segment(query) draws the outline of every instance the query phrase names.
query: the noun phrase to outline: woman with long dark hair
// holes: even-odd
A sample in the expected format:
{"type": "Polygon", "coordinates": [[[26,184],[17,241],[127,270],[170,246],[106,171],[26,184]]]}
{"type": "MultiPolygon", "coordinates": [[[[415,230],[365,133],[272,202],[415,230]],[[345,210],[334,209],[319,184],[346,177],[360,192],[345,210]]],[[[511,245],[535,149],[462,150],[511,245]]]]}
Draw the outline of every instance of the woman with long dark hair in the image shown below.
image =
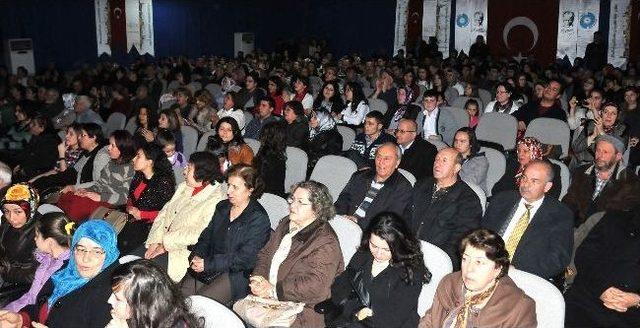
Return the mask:
{"type": "Polygon", "coordinates": [[[144,143],[151,142],[146,139],[147,134],[152,142],[153,140],[154,131],[157,131],[158,119],[157,112],[153,111],[149,106],[142,104],[134,113],[134,117],[136,117],[136,122],[137,128],[133,136],[137,147],[141,147],[144,143]]]}
{"type": "Polygon", "coordinates": [[[431,274],[425,266],[419,242],[411,232],[403,219],[395,213],[383,212],[374,217],[363,236],[359,250],[352,258],[346,270],[337,277],[331,288],[331,302],[340,308],[339,312],[329,311],[325,317],[326,324],[340,323],[347,327],[416,327],[419,319],[417,312],[418,298],[424,284],[430,282],[431,274]]]}
{"type": "Polygon", "coordinates": [[[302,103],[296,100],[285,103],[284,110],[284,121],[287,123],[286,128],[286,145],[303,149],[306,149],[306,145],[308,138],[308,123],[302,103]]]}
{"type": "Polygon", "coordinates": [[[284,196],[284,184],[287,154],[286,156],[286,128],[285,123],[281,121],[267,123],[263,128],[260,137],[260,148],[256,156],[253,161],[253,167],[255,167],[259,176],[263,179],[265,186],[265,192],[275,194],[280,196],[284,196]]]}
{"type": "Polygon", "coordinates": [[[132,160],[135,173],[130,185],[126,207],[129,219],[118,235],[118,247],[122,254],[127,254],[144,243],[155,219],[162,208],[171,198],[175,190],[175,179],[172,167],[161,147],[155,144],[147,144],[137,150],[136,155],[132,160]]]}
{"type": "Polygon", "coordinates": [[[207,143],[206,149],[215,153],[219,153],[224,155],[228,162],[222,171],[225,172],[229,167],[240,163],[250,165],[253,159],[254,155],[252,150],[245,142],[242,136],[241,129],[237,122],[233,117],[228,116],[220,119],[217,124],[215,129],[217,132],[215,136],[210,137],[207,143]]]}
{"type": "Polygon", "coordinates": [[[418,114],[421,110],[421,108],[413,103],[418,94],[408,87],[401,87],[397,89],[397,100],[398,106],[395,108],[390,108],[384,115],[384,126],[387,131],[391,133],[395,132],[401,119],[405,119],[416,120],[418,114]]]}
{"type": "Polygon", "coordinates": [[[344,91],[346,106],[338,116],[339,119],[346,124],[355,126],[359,126],[364,122],[365,116],[370,110],[368,104],[368,102],[363,92],[362,88],[358,83],[352,82],[345,83],[344,91]]]}
{"type": "Polygon", "coordinates": [[[156,138],[159,131],[164,130],[170,131],[174,135],[176,147],[176,151],[182,152],[183,150],[182,134],[181,129],[181,120],[176,111],[169,109],[164,110],[160,111],[158,118],[157,130],[150,130],[146,128],[140,131],[140,133],[144,138],[147,142],[153,142],[156,138]]]}
{"type": "Polygon", "coordinates": [[[309,121],[309,137],[307,153],[308,159],[307,177],[309,177],[318,160],[325,155],[340,155],[342,152],[343,141],[342,136],[338,131],[336,127],[336,123],[330,111],[320,110],[311,112],[311,117],[309,121]]]}
{"type": "Polygon", "coordinates": [[[285,100],[282,93],[283,89],[282,82],[281,78],[277,76],[272,76],[268,78],[268,86],[267,84],[268,96],[274,100],[275,104],[274,111],[273,109],[273,114],[278,116],[282,115],[284,106],[285,100]]]}
{"type": "Polygon", "coordinates": [[[454,148],[462,154],[463,161],[459,176],[464,180],[479,186],[486,192],[486,181],[489,164],[488,160],[483,152],[479,152],[480,146],[474,130],[468,127],[465,127],[458,129],[454,137],[454,148]]]}
{"type": "Polygon", "coordinates": [[[326,81],[322,87],[321,92],[314,101],[313,106],[314,110],[319,111],[323,110],[336,115],[340,113],[344,108],[344,103],[340,95],[340,91],[339,84],[335,81],[326,81]]]}
{"type": "Polygon", "coordinates": [[[112,318],[106,328],[132,328],[165,327],[195,328],[204,327],[203,318],[196,318],[190,311],[190,307],[184,296],[164,271],[151,261],[140,259],[119,266],[112,272],[111,283],[113,291],[108,301],[112,308],[111,313],[112,318]]]}

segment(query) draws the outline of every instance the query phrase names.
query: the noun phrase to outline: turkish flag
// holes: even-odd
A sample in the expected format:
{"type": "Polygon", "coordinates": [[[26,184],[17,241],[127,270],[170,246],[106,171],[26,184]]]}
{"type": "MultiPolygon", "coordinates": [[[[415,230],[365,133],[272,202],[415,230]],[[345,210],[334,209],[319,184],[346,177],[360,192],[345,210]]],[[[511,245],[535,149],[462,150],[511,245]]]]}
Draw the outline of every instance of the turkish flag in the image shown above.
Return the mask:
{"type": "Polygon", "coordinates": [[[110,15],[110,30],[111,40],[110,44],[114,52],[126,52],[127,41],[126,36],[126,25],[125,4],[125,0],[109,0],[110,15]]]}
{"type": "Polygon", "coordinates": [[[521,59],[532,55],[539,63],[546,64],[553,62],[555,58],[557,43],[557,28],[559,0],[516,1],[510,0],[488,0],[488,18],[487,43],[493,56],[521,59]]]}

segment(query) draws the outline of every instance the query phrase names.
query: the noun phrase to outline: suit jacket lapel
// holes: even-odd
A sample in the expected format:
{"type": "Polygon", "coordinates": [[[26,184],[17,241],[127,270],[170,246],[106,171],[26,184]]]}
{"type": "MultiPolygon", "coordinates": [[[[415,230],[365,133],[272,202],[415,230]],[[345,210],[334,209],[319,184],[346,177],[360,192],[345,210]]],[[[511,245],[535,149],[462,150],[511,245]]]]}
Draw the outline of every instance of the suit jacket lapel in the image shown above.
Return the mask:
{"type": "Polygon", "coordinates": [[[515,203],[512,206],[505,219],[503,222],[502,226],[500,228],[499,234],[504,237],[504,234],[510,223],[519,205],[520,200],[520,196],[515,199],[515,203]]]}
{"type": "Polygon", "coordinates": [[[539,237],[535,235],[536,227],[544,223],[544,218],[546,217],[549,210],[549,198],[545,196],[545,198],[533,217],[531,218],[526,230],[521,239],[519,243],[516,252],[517,256],[518,250],[522,249],[532,240],[539,237]]]}

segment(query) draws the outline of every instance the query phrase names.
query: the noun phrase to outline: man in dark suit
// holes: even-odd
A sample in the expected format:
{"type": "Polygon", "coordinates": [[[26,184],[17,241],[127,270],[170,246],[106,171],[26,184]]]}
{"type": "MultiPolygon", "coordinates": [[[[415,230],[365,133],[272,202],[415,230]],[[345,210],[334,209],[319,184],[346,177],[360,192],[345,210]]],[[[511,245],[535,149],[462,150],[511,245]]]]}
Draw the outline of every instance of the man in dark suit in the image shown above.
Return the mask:
{"type": "Polygon", "coordinates": [[[401,160],[401,151],[394,143],[386,143],[377,148],[375,156],[375,169],[368,169],[355,172],[339,196],[335,204],[336,214],[343,215],[357,223],[365,231],[371,219],[380,212],[387,211],[402,214],[410,199],[412,186],[409,182],[397,169],[401,160]]]}
{"type": "Polygon", "coordinates": [[[573,215],[570,209],[553,197],[545,197],[545,193],[551,189],[554,174],[552,166],[547,161],[531,161],[523,172],[518,192],[514,191],[506,191],[493,196],[481,225],[500,234],[505,241],[506,247],[510,254],[512,264],[515,268],[549,279],[563,273],[570,261],[573,245],[573,215]]]}
{"type": "Polygon", "coordinates": [[[457,250],[461,238],[468,231],[479,227],[482,214],[482,210],[479,198],[471,188],[459,178],[458,173],[461,169],[462,157],[460,153],[453,148],[446,148],[439,151],[436,156],[433,168],[433,176],[417,183],[414,188],[412,198],[404,216],[413,231],[419,239],[429,242],[443,249],[450,256],[455,270],[460,268],[460,258],[457,250]]]}
{"type": "Polygon", "coordinates": [[[414,120],[406,119],[401,119],[395,132],[397,142],[402,152],[402,159],[399,167],[406,170],[414,175],[418,181],[428,177],[433,176],[433,164],[437,151],[436,147],[430,143],[420,138],[417,138],[417,125],[414,120]]]}

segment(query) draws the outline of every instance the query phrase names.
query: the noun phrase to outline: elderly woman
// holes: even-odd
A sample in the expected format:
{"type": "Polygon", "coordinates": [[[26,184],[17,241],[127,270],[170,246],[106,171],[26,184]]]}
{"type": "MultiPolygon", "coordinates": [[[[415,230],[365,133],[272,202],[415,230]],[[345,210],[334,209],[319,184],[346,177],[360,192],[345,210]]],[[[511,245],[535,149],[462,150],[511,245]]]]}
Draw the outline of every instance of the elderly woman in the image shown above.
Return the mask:
{"type": "Polygon", "coordinates": [[[217,134],[209,139],[207,143],[206,149],[220,155],[226,158],[227,162],[224,166],[223,173],[231,166],[239,164],[251,165],[254,155],[252,149],[246,144],[242,136],[241,129],[235,119],[231,117],[222,117],[217,123],[216,128],[217,134]]]}
{"type": "Polygon", "coordinates": [[[307,119],[305,115],[302,103],[295,101],[290,101],[284,104],[284,119],[287,124],[286,127],[286,145],[288,146],[300,148],[304,150],[307,146],[308,135],[309,131],[307,119]]]}
{"type": "Polygon", "coordinates": [[[489,163],[484,153],[479,153],[480,146],[476,137],[475,131],[468,127],[463,127],[457,131],[454,137],[454,147],[463,157],[462,167],[459,173],[459,175],[464,181],[472,183],[482,188],[486,194],[487,190],[486,181],[489,163]]]}
{"type": "Polygon", "coordinates": [[[132,136],[128,131],[122,130],[115,130],[109,139],[109,144],[107,148],[108,153],[111,160],[107,166],[102,170],[100,178],[96,183],[87,188],[75,188],[61,196],[58,205],[72,220],[79,222],[88,218],[97,208],[102,206],[110,208],[116,206],[125,204],[130,184],[133,177],[134,171],[131,164],[131,160],[135,154],[135,150],[132,136]]]}
{"type": "Polygon", "coordinates": [[[329,298],[331,285],[336,276],[343,271],[343,259],[337,236],[327,221],[335,215],[330,193],[326,186],[314,181],[308,181],[295,184],[292,189],[292,195],[288,199],[290,215],[282,220],[263,249],[259,253],[250,283],[251,293],[259,297],[279,300],[305,303],[304,309],[297,317],[292,327],[325,327],[322,315],[314,311],[314,305],[329,298]]]}
{"type": "Polygon", "coordinates": [[[270,221],[266,211],[257,200],[262,194],[262,182],[255,169],[244,164],[231,168],[227,175],[228,188],[227,193],[228,199],[220,201],[209,224],[201,234],[190,257],[190,266],[189,273],[182,281],[182,290],[185,295],[199,294],[212,298],[224,304],[228,304],[247,295],[248,276],[253,271],[257,254],[266,243],[270,234],[270,221]]]}
{"type": "Polygon", "coordinates": [[[169,275],[173,281],[178,282],[184,277],[189,266],[189,258],[190,252],[187,247],[196,243],[200,234],[208,224],[212,217],[218,202],[224,199],[225,195],[222,184],[222,176],[217,159],[213,154],[206,152],[196,152],[190,156],[189,161],[184,173],[186,181],[179,185],[171,200],[164,206],[154,221],[144,246],[133,252],[138,255],[142,255],[147,259],[154,259],[161,267],[166,268],[169,275]]]}
{"type": "MultiPolygon", "coordinates": [[[[536,138],[530,137],[525,137],[517,142],[516,157],[508,157],[506,165],[505,173],[492,189],[492,196],[502,191],[511,190],[518,190],[522,174],[528,163],[534,160],[544,160],[543,150],[543,146],[536,138]]],[[[554,173],[553,184],[551,188],[546,194],[557,199],[560,194],[561,188],[560,167],[556,164],[550,163],[553,168],[554,173]]]]}
{"type": "Polygon", "coordinates": [[[74,254],[70,258],[67,266],[53,275],[45,284],[38,295],[36,304],[25,307],[19,313],[11,312],[0,312],[0,326],[5,327],[28,327],[32,321],[45,325],[50,328],[78,327],[97,328],[104,328],[110,320],[110,307],[107,301],[111,293],[111,273],[118,264],[119,253],[116,246],[116,233],[110,224],[103,220],[89,220],[78,227],[72,239],[71,248],[74,254]]]}
{"type": "Polygon", "coordinates": [[[431,274],[424,265],[423,255],[420,249],[420,243],[410,231],[404,220],[399,216],[390,212],[382,212],[375,217],[364,234],[359,250],[352,258],[346,270],[337,277],[331,288],[331,301],[342,315],[332,318],[331,311],[325,313],[325,323],[343,324],[340,327],[416,327],[419,319],[417,312],[418,298],[424,284],[429,282],[431,274]]]}
{"type": "Polygon", "coordinates": [[[311,117],[309,121],[309,138],[307,151],[308,159],[308,164],[307,175],[309,177],[318,160],[325,155],[341,155],[343,142],[342,136],[338,131],[336,127],[336,123],[330,112],[321,110],[320,111],[311,111],[311,117]]]}
{"type": "Polygon", "coordinates": [[[412,104],[418,94],[413,92],[412,88],[402,87],[397,89],[397,96],[398,106],[392,109],[390,108],[384,115],[384,128],[390,133],[394,132],[398,128],[399,122],[402,118],[416,120],[418,114],[421,110],[419,106],[412,104]]]}
{"type": "Polygon", "coordinates": [[[452,273],[444,277],[438,285],[432,306],[420,321],[419,328],[462,327],[506,327],[533,328],[537,326],[535,302],[524,293],[507,275],[509,268],[509,256],[503,240],[498,234],[486,229],[481,229],[470,232],[460,243],[460,252],[462,256],[461,271],[452,273]]]}
{"type": "Polygon", "coordinates": [[[33,254],[36,247],[34,240],[35,232],[36,210],[39,205],[39,194],[27,184],[15,184],[7,189],[2,202],[2,221],[0,225],[0,280],[3,292],[0,297],[0,306],[16,299],[26,292],[34,277],[35,270],[37,266],[33,254]]]}
{"type": "Polygon", "coordinates": [[[581,130],[577,129],[572,142],[572,146],[575,156],[576,165],[580,165],[592,162],[594,160],[595,146],[595,141],[598,136],[606,134],[615,136],[625,141],[627,132],[626,126],[621,120],[620,113],[620,109],[618,105],[614,103],[605,103],[601,111],[595,115],[594,119],[587,121],[585,125],[581,130]]]}
{"type": "Polygon", "coordinates": [[[494,101],[489,102],[486,106],[484,111],[485,113],[494,112],[498,112],[502,113],[511,114],[518,110],[518,106],[511,98],[513,92],[513,88],[510,83],[502,82],[497,84],[496,89],[496,97],[494,101]]]}

